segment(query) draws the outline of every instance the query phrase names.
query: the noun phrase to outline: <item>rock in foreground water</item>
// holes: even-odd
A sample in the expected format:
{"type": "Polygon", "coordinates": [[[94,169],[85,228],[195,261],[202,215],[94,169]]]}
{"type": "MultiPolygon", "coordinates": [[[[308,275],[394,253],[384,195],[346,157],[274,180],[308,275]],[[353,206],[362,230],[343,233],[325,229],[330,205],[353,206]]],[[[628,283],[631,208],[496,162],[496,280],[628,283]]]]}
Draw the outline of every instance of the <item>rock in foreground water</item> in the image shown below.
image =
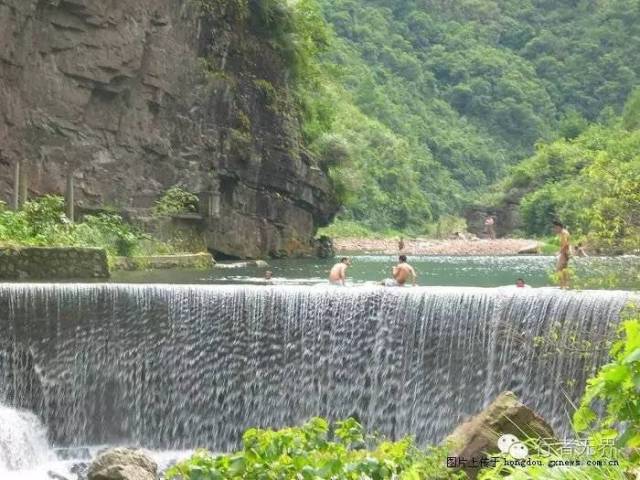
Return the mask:
{"type": "Polygon", "coordinates": [[[158,476],[157,472],[158,468],[156,462],[142,451],[124,448],[117,448],[106,451],[102,454],[91,464],[88,474],[88,480],[157,480],[158,476]]]}

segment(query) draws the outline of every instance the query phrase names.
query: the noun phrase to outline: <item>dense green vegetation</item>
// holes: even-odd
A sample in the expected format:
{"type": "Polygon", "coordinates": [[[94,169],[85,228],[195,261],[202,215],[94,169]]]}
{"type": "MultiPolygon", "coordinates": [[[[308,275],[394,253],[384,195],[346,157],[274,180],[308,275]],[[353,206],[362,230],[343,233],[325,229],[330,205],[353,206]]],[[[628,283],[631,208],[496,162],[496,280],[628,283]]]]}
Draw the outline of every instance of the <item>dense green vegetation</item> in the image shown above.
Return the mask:
{"type": "Polygon", "coordinates": [[[590,380],[579,408],[574,415],[574,424],[578,432],[592,430],[600,437],[611,437],[617,439],[617,445],[621,448],[627,448],[632,454],[632,459],[640,462],[640,401],[640,324],[640,320],[629,320],[622,325],[621,329],[625,334],[612,346],[611,353],[612,361],[603,367],[595,378],[590,380]],[[599,414],[603,405],[605,407],[604,412],[599,414]]]}
{"type": "Polygon", "coordinates": [[[583,238],[591,248],[607,251],[632,251],[640,249],[640,130],[636,121],[640,116],[640,89],[627,102],[624,116],[610,119],[607,123],[592,126],[571,138],[565,138],[539,146],[535,155],[513,168],[510,173],[498,186],[498,199],[495,203],[500,204],[506,198],[521,198],[520,211],[527,233],[531,235],[550,234],[551,220],[558,219],[569,225],[575,237],[583,238]]]}
{"type": "MultiPolygon", "coordinates": [[[[301,28],[323,34],[304,38],[321,38],[320,47],[305,50],[313,56],[299,89],[307,144],[319,156],[322,167],[331,173],[345,206],[340,218],[377,231],[391,229],[424,233],[442,214],[460,214],[464,206],[504,175],[508,167],[533,154],[536,142],[576,137],[590,124],[620,114],[625,100],[640,81],[640,4],[631,0],[600,2],[594,0],[570,1],[463,0],[454,2],[435,0],[391,1],[317,0],[332,30],[320,29],[318,13],[310,0],[300,3],[314,14],[297,16],[307,20],[301,28]]],[[[629,114],[625,128],[632,128],[636,120],[629,114]]]]}
{"type": "MultiPolygon", "coordinates": [[[[331,174],[345,208],[339,218],[376,231],[406,231],[427,234],[442,215],[460,215],[465,207],[505,174],[507,167],[533,154],[536,142],[577,137],[589,124],[620,113],[624,102],[640,78],[640,6],[632,0],[551,2],[472,0],[449,2],[434,0],[408,1],[305,0],[289,3],[279,0],[256,0],[243,5],[256,30],[265,34],[288,62],[295,79],[306,145],[316,154],[322,168],[331,174]]],[[[627,115],[626,129],[634,126],[632,116],[627,115]]]]}
{"type": "Polygon", "coordinates": [[[158,216],[168,216],[189,213],[194,213],[198,212],[199,202],[197,195],[187,191],[183,188],[177,185],[168,189],[162,197],[154,203],[153,213],[158,216]]]}
{"type": "Polygon", "coordinates": [[[17,212],[9,210],[0,202],[0,246],[65,246],[98,247],[105,248],[110,256],[125,256],[154,253],[172,253],[172,246],[154,240],[123,220],[119,215],[106,213],[86,216],[78,223],[72,223],[65,214],[64,199],[58,196],[48,195],[25,203],[22,209],[17,212]]]}
{"type": "Polygon", "coordinates": [[[398,480],[418,480],[429,479],[452,480],[465,477],[448,469],[442,460],[446,455],[444,449],[419,450],[408,437],[395,443],[366,436],[361,426],[353,418],[338,422],[334,425],[321,418],[314,418],[302,426],[282,429],[278,431],[257,429],[250,429],[243,435],[243,448],[240,452],[217,456],[204,451],[197,452],[192,458],[171,468],[165,475],[166,480],[226,480],[297,479],[306,480],[329,479],[359,480],[363,479],[382,480],[394,478],[398,480]]]}

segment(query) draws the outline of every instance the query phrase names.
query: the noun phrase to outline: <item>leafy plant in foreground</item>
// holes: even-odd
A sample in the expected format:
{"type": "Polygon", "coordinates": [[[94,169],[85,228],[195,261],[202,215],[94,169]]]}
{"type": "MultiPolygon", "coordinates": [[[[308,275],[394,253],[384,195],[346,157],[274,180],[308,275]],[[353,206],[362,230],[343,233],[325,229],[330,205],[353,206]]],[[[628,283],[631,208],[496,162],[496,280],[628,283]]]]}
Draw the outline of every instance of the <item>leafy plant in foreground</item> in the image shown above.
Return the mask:
{"type": "Polygon", "coordinates": [[[624,323],[622,327],[625,334],[624,338],[615,343],[611,350],[612,362],[604,366],[596,377],[590,380],[579,408],[574,415],[574,426],[578,432],[589,431],[596,427],[596,434],[615,437],[618,447],[633,449],[635,459],[640,461],[640,320],[631,320],[624,323]],[[604,406],[604,412],[600,415],[596,405],[604,406]]]}
{"type": "Polygon", "coordinates": [[[448,471],[445,466],[446,453],[441,450],[432,450],[428,454],[417,449],[409,437],[395,442],[374,439],[366,436],[360,424],[353,419],[341,421],[332,426],[326,419],[314,418],[302,426],[287,428],[278,431],[257,429],[248,429],[243,436],[243,449],[239,452],[217,456],[203,450],[196,452],[192,458],[169,469],[164,476],[168,480],[285,479],[300,479],[304,480],[331,479],[357,480],[366,479],[380,480],[389,479],[417,480],[438,479],[442,480],[464,478],[461,474],[448,471]]]}

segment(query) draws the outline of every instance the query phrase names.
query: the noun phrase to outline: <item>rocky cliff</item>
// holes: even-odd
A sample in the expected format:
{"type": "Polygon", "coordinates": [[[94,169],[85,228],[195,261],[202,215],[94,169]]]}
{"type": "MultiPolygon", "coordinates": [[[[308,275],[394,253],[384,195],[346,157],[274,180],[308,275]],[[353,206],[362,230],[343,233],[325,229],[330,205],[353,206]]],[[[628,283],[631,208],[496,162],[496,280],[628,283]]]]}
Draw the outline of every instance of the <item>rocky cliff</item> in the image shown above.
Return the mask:
{"type": "Polygon", "coordinates": [[[86,208],[114,207],[142,213],[170,186],[177,184],[202,194],[209,207],[205,219],[209,249],[235,258],[305,253],[316,227],[329,221],[336,208],[328,179],[301,146],[300,127],[291,96],[287,68],[265,33],[253,27],[250,5],[240,0],[0,0],[0,198],[11,198],[13,165],[19,158],[26,162],[30,195],[64,191],[67,175],[75,177],[77,202],[86,208]]]}

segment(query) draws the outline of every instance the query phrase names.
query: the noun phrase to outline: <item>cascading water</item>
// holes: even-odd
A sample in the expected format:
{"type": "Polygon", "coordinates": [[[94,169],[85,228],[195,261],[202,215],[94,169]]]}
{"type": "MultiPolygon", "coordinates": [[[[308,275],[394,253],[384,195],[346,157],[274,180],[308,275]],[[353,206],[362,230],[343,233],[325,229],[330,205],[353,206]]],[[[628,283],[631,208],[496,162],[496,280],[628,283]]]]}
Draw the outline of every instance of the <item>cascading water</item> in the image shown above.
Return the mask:
{"type": "Polygon", "coordinates": [[[512,390],[549,420],[561,433],[566,430],[570,400],[578,398],[586,380],[607,355],[604,350],[592,356],[545,348],[534,338],[552,334],[560,345],[571,345],[572,336],[584,334],[591,340],[603,337],[612,330],[629,295],[621,292],[563,292],[555,290],[506,291],[470,288],[387,289],[371,287],[353,288],[78,285],[39,285],[19,284],[0,286],[0,326],[6,340],[0,344],[0,399],[35,409],[46,422],[52,440],[61,446],[120,442],[158,448],[192,448],[200,445],[222,450],[236,445],[242,432],[250,426],[276,427],[298,423],[318,414],[334,418],[356,415],[367,426],[390,436],[413,434],[421,441],[439,441],[465,417],[481,409],[503,390],[512,390]]]}
{"type": "Polygon", "coordinates": [[[0,405],[0,478],[5,478],[4,473],[32,467],[50,461],[53,456],[48,446],[45,428],[40,421],[34,414],[0,405]]]}

